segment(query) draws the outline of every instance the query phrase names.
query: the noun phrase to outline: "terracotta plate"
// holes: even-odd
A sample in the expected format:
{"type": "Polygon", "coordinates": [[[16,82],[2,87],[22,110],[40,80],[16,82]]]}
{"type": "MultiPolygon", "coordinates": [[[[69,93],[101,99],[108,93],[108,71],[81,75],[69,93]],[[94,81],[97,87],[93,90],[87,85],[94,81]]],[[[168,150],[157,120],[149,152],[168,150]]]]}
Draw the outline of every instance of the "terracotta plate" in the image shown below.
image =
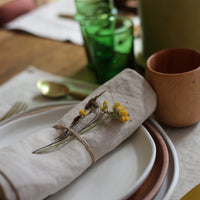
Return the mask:
{"type": "Polygon", "coordinates": [[[148,177],[144,183],[142,185],[128,200],[150,200],[154,198],[159,191],[165,178],[167,174],[169,163],[169,156],[167,147],[164,140],[160,134],[150,123],[144,121],[144,125],[147,129],[151,135],[156,145],[157,150],[156,151],[156,159],[153,167],[148,177]]]}

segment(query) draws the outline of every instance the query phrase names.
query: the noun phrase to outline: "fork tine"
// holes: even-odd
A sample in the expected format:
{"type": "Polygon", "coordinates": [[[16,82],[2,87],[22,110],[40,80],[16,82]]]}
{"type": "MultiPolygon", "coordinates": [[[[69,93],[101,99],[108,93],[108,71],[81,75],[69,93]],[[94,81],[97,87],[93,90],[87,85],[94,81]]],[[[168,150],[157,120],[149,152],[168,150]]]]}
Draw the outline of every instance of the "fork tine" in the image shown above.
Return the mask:
{"type": "Polygon", "coordinates": [[[18,105],[12,114],[12,115],[17,114],[24,110],[26,110],[27,106],[26,104],[22,102],[18,102],[18,105]]]}
{"type": "Polygon", "coordinates": [[[16,102],[8,111],[1,119],[1,121],[5,119],[6,119],[11,116],[13,112],[17,109],[18,105],[18,102],[16,102]]]}
{"type": "Polygon", "coordinates": [[[27,109],[28,106],[23,102],[16,102],[0,120],[1,121],[2,121],[14,115],[15,114],[17,114],[22,111],[27,109]]]}

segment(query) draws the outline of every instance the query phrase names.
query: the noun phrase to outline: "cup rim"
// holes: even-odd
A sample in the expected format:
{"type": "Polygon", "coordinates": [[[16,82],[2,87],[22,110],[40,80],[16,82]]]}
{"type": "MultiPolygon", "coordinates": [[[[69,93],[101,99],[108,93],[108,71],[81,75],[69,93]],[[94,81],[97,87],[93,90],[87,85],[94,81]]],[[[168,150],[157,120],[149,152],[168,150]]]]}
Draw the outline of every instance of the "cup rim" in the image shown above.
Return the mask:
{"type": "Polygon", "coordinates": [[[200,68],[200,65],[195,68],[192,70],[186,71],[186,72],[170,73],[159,72],[153,69],[149,66],[149,63],[153,57],[157,55],[166,51],[166,52],[170,50],[186,50],[191,52],[191,51],[195,53],[200,55],[200,52],[196,50],[189,48],[168,48],[166,49],[161,50],[157,52],[156,52],[149,57],[146,62],[146,66],[148,69],[150,71],[156,74],[164,76],[177,76],[185,74],[189,74],[195,71],[200,68]]]}
{"type": "MultiPolygon", "coordinates": [[[[130,31],[132,28],[133,30],[133,23],[131,19],[125,16],[114,16],[112,15],[107,18],[109,21],[114,21],[122,19],[128,21],[129,21],[130,24],[128,28],[122,31],[116,32],[115,35],[121,34],[125,32],[130,31]]],[[[93,21],[100,22],[104,20],[107,20],[105,19],[95,19],[97,20],[93,20],[89,22],[88,23],[86,29],[87,34],[90,36],[95,36],[95,35],[97,36],[99,35],[96,35],[96,34],[88,32],[88,26],[92,24],[93,23],[95,22],[93,21]]],[[[104,37],[107,37],[112,35],[111,32],[110,34],[100,35],[99,36],[104,37]]]]}

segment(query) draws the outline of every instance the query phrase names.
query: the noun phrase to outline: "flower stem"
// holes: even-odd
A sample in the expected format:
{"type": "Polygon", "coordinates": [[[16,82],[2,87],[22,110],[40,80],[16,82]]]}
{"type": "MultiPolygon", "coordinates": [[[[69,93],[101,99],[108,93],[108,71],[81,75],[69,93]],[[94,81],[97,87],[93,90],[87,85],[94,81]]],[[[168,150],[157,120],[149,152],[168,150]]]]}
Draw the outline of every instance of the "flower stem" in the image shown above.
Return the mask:
{"type": "MultiPolygon", "coordinates": [[[[37,150],[33,151],[34,154],[37,154],[42,153],[58,146],[71,139],[75,137],[74,135],[70,135],[72,136],[68,136],[68,137],[56,142],[50,144],[37,150]]],[[[106,120],[113,117],[112,115],[109,115],[105,117],[97,122],[93,125],[86,129],[80,132],[79,131],[79,135],[81,135],[89,131],[93,128],[100,124],[106,120]]]]}
{"type": "Polygon", "coordinates": [[[58,146],[63,143],[69,140],[69,139],[73,139],[71,138],[75,136],[73,134],[72,136],[68,136],[68,137],[63,139],[56,142],[54,142],[41,148],[32,152],[35,154],[37,154],[42,153],[51,149],[58,146]]]}
{"type": "Polygon", "coordinates": [[[81,135],[88,131],[89,131],[93,128],[100,124],[106,120],[113,117],[111,116],[113,115],[109,115],[107,116],[102,119],[98,121],[93,125],[83,131],[78,134],[81,135]]]}

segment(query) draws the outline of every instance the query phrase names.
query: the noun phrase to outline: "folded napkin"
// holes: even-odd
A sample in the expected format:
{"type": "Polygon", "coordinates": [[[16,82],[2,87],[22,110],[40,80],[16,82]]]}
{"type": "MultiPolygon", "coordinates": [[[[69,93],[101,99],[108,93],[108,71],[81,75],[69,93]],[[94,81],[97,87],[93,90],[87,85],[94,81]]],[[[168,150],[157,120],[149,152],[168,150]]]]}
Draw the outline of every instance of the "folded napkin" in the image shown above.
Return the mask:
{"type": "Polygon", "coordinates": [[[79,25],[79,23],[72,19],[70,19],[59,17],[59,15],[65,15],[74,16],[76,12],[75,3],[74,5],[74,0],[59,0],[57,1],[45,4],[42,6],[28,13],[21,16],[10,22],[5,25],[5,28],[10,29],[16,29],[25,31],[37,36],[62,41],[70,41],[76,44],[81,45],[83,44],[83,41],[79,25]]]}
{"type": "MultiPolygon", "coordinates": [[[[55,193],[70,183],[87,169],[91,166],[92,159],[88,151],[82,143],[77,139],[73,139],[68,143],[63,145],[59,148],[52,151],[40,154],[33,154],[32,152],[40,147],[50,143],[59,135],[60,131],[50,127],[33,134],[13,145],[0,149],[0,190],[2,199],[15,200],[40,200],[50,195],[55,193]]],[[[123,123],[117,120],[109,120],[100,125],[95,127],[81,136],[89,145],[93,151],[93,154],[96,160],[97,160],[118,146],[123,141],[127,138],[148,118],[155,109],[156,105],[156,95],[144,78],[131,69],[126,69],[109,81],[97,89],[87,98],[67,113],[59,120],[58,124],[69,127],[73,119],[76,117],[79,110],[84,108],[86,103],[97,95],[106,90],[104,94],[98,98],[98,102],[101,103],[106,99],[111,107],[117,100],[125,107],[129,114],[129,122],[123,123]]]]}

